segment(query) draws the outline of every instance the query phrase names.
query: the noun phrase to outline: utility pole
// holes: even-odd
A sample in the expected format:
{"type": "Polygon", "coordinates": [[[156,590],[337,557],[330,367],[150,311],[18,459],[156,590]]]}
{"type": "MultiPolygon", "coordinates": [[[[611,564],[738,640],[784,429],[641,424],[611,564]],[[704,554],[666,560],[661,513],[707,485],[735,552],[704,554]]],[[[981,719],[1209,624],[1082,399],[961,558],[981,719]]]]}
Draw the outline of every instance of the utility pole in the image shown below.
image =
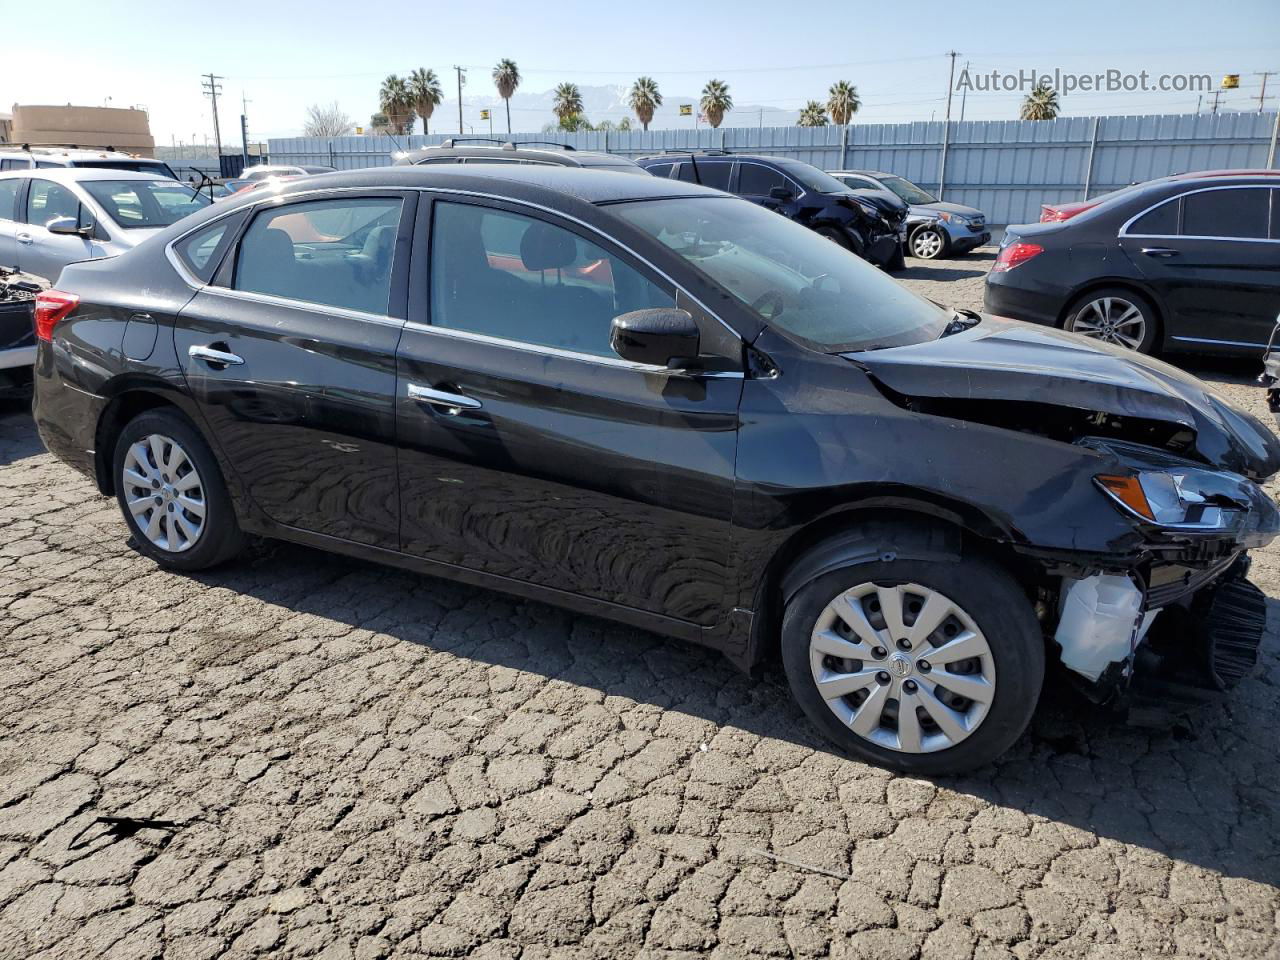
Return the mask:
{"type": "Polygon", "coordinates": [[[464,82],[465,68],[455,65],[454,68],[457,74],[458,108],[459,135],[463,135],[463,120],[462,89],[464,82]]]}
{"type": "Polygon", "coordinates": [[[240,116],[240,122],[242,141],[242,166],[248,166],[248,147],[249,143],[247,129],[247,99],[242,89],[242,112],[240,116]]]}
{"type": "Polygon", "coordinates": [[[1266,71],[1264,72],[1255,72],[1254,75],[1262,76],[1261,89],[1258,97],[1259,103],[1258,113],[1263,112],[1266,95],[1267,80],[1269,76],[1274,75],[1277,71],[1266,71]]]}
{"type": "Polygon", "coordinates": [[[217,99],[221,92],[220,76],[211,73],[202,76],[202,85],[205,95],[211,97],[216,149],[218,156],[218,163],[221,164],[221,157],[222,151],[217,104],[217,99]]]}
{"type": "MultiPolygon", "coordinates": [[[[960,122],[964,122],[965,110],[967,98],[968,83],[962,94],[962,101],[960,117],[960,122]]],[[[970,63],[967,59],[964,69],[964,73],[967,74],[970,63]]]]}
{"type": "Polygon", "coordinates": [[[1217,115],[1221,90],[1215,90],[1211,110],[1211,114],[1217,115]]]}
{"type": "Polygon", "coordinates": [[[954,83],[954,68],[956,59],[959,54],[953,50],[948,52],[950,60],[950,67],[946,111],[940,162],[938,196],[939,201],[944,199],[945,170],[949,139],[952,98],[954,83]]]}

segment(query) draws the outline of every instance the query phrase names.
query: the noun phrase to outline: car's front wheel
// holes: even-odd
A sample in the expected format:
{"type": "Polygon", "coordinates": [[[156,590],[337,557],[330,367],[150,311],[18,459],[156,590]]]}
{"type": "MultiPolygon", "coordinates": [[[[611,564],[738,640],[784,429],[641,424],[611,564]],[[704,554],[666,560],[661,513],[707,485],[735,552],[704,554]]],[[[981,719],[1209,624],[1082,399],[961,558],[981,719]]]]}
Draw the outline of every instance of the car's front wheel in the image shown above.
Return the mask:
{"type": "Polygon", "coordinates": [[[163,566],[185,570],[199,570],[217,565],[235,555],[244,542],[228,492],[215,459],[203,438],[184,416],[176,410],[161,409],[144,412],[127,424],[118,437],[112,462],[118,503],[139,550],[163,566]]]}
{"type": "Polygon", "coordinates": [[[1007,573],[982,559],[966,557],[963,563],[898,560],[845,567],[813,579],[795,594],[785,609],[782,642],[784,667],[794,696],[811,720],[834,741],[864,760],[907,772],[930,775],[966,771],[992,761],[1010,747],[1027,726],[1038,700],[1044,673],[1044,650],[1039,627],[1027,597],[1007,573]]]}
{"type": "Polygon", "coordinates": [[[910,240],[910,248],[912,256],[921,259],[931,260],[942,257],[947,249],[947,239],[941,231],[934,227],[923,227],[916,230],[910,240]]]}

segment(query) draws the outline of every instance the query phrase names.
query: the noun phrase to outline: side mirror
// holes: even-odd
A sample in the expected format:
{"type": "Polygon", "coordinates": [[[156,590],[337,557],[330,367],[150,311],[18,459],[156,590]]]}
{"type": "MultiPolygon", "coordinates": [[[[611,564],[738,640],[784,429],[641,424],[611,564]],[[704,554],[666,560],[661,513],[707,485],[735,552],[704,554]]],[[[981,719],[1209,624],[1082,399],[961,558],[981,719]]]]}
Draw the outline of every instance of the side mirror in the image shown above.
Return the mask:
{"type": "Polygon", "coordinates": [[[81,225],[76,218],[64,216],[52,218],[44,227],[51,233],[59,235],[71,235],[87,237],[92,234],[94,228],[90,225],[81,225]]]}
{"type": "Polygon", "coordinates": [[[782,201],[788,201],[793,199],[794,195],[791,190],[785,187],[772,187],[769,194],[771,199],[782,201]]]}
{"type": "Polygon", "coordinates": [[[676,369],[686,369],[696,365],[700,342],[699,330],[691,315],[686,310],[675,308],[656,308],[632,311],[615,317],[612,322],[610,343],[613,349],[621,358],[633,362],[676,369]]]}

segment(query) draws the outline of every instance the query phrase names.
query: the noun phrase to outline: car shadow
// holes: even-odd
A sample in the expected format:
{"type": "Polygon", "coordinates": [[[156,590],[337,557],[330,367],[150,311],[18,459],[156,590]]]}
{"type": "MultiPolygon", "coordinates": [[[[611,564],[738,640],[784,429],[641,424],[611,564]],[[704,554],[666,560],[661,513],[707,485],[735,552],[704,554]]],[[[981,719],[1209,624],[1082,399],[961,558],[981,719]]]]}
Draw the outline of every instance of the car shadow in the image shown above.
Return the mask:
{"type": "MultiPolygon", "coordinates": [[[[1275,691],[1280,682],[1279,602],[1270,599],[1264,675],[1246,681],[1229,701],[1201,707],[1153,730],[1130,726],[1085,702],[1059,679],[1051,679],[1029,730],[1001,760],[967,776],[931,778],[939,787],[1192,863],[1219,873],[1274,884],[1280,882],[1280,834],[1273,819],[1280,774],[1272,737],[1278,718],[1275,691]]],[[[481,663],[532,673],[613,697],[625,698],[839,757],[848,756],[816,733],[793,701],[779,664],[768,664],[757,679],[744,675],[714,651],[621,625],[492,592],[285,543],[261,542],[240,563],[192,577],[198,582],[246,594],[267,603],[481,663]]]]}
{"type": "Polygon", "coordinates": [[[31,404],[29,399],[0,399],[0,465],[5,465],[45,453],[45,448],[31,422],[31,404]]]}
{"type": "Polygon", "coordinates": [[[937,282],[983,277],[989,272],[987,268],[938,267],[924,266],[911,266],[912,260],[907,260],[908,266],[892,274],[895,279],[902,280],[928,280],[937,282]]]}

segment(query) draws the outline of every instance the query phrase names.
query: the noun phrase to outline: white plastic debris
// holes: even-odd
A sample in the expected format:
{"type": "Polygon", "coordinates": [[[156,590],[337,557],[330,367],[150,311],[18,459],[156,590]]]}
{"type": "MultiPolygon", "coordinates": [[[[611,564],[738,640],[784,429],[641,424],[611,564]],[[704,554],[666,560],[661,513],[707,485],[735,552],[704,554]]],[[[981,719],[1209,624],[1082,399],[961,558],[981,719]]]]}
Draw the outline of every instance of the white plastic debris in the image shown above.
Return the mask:
{"type": "Polygon", "coordinates": [[[1096,682],[1111,663],[1124,660],[1133,652],[1157,611],[1142,615],[1143,593],[1127,575],[1098,574],[1081,580],[1070,581],[1063,597],[1062,610],[1055,637],[1062,649],[1061,658],[1064,666],[1096,682]]]}

